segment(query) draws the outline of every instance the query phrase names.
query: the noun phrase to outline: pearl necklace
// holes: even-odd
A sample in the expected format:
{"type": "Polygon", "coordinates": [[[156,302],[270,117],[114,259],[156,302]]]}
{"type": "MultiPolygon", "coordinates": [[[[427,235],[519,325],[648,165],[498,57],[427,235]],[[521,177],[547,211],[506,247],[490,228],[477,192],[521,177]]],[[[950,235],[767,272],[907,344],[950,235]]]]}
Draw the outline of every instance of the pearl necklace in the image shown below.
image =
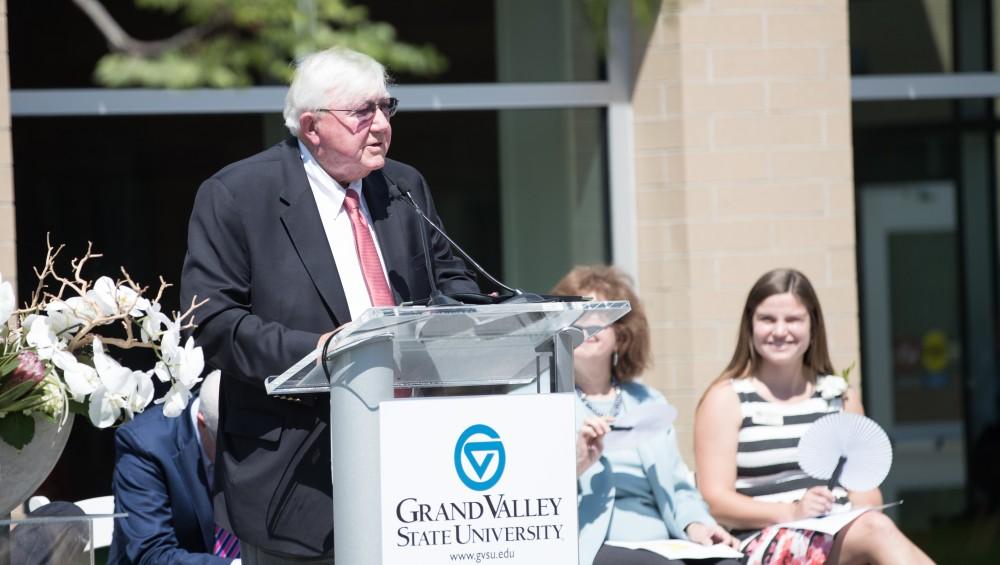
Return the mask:
{"type": "Polygon", "coordinates": [[[587,409],[596,416],[601,417],[609,416],[615,418],[619,416],[622,406],[622,398],[621,389],[616,379],[612,378],[611,384],[615,391],[615,397],[611,409],[607,412],[603,412],[595,408],[592,403],[588,400],[587,396],[577,385],[575,388],[578,396],[587,409]]]}

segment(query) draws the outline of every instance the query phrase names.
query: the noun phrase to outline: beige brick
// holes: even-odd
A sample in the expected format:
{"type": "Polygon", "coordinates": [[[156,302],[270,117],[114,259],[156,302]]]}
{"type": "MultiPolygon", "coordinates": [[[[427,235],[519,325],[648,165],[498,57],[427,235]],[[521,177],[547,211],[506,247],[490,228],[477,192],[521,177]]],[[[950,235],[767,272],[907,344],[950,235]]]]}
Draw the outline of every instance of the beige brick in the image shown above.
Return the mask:
{"type": "Polygon", "coordinates": [[[754,78],[818,78],[822,76],[824,60],[822,50],[810,47],[795,48],[745,49],[714,49],[712,55],[711,76],[716,79],[754,78]]]}
{"type": "Polygon", "coordinates": [[[687,251],[687,235],[685,229],[677,229],[677,226],[670,224],[641,222],[637,228],[638,250],[638,259],[656,259],[668,254],[687,251]]]}
{"type": "Polygon", "coordinates": [[[9,167],[13,164],[12,149],[12,143],[11,132],[9,128],[0,128],[0,167],[9,167]]]}
{"type": "MultiPolygon", "coordinates": [[[[856,285],[846,281],[845,283],[836,285],[816,285],[816,291],[824,310],[824,313],[832,319],[838,319],[856,316],[858,309],[858,298],[856,285]]],[[[806,276],[811,276],[808,272],[806,276]]]]}
{"type": "Polygon", "coordinates": [[[857,259],[854,247],[842,247],[828,250],[829,264],[829,280],[843,283],[847,282],[856,283],[857,259]]]}
{"type": "MultiPolygon", "coordinates": [[[[825,319],[828,338],[828,342],[832,350],[843,352],[860,352],[858,320],[856,316],[844,318],[830,316],[825,319]]],[[[821,300],[824,310],[824,315],[827,308],[827,304],[821,300]]],[[[849,365],[851,361],[847,361],[842,367],[849,365]]],[[[855,358],[860,364],[860,357],[855,358]]]]}
{"type": "Polygon", "coordinates": [[[855,202],[854,185],[850,182],[832,182],[827,189],[828,214],[838,216],[854,216],[854,208],[855,202]]]}
{"type": "Polygon", "coordinates": [[[853,245],[855,240],[854,223],[853,218],[845,217],[844,218],[798,219],[791,219],[780,222],[775,222],[771,225],[774,235],[774,241],[773,248],[778,249],[807,249],[817,247],[823,247],[853,245]]]}
{"type": "Polygon", "coordinates": [[[823,115],[785,115],[783,116],[715,117],[713,121],[713,135],[712,139],[714,147],[769,146],[819,146],[823,141],[823,115]]]}
{"type": "Polygon", "coordinates": [[[711,0],[711,13],[747,11],[758,11],[762,9],[766,11],[792,10],[796,12],[843,13],[846,9],[846,0],[711,0]]]}
{"type": "Polygon", "coordinates": [[[635,166],[636,182],[639,184],[662,182],[667,180],[666,169],[666,160],[663,155],[657,154],[651,155],[637,155],[635,159],[635,166]]]}
{"type": "Polygon", "coordinates": [[[14,199],[12,167],[8,164],[0,164],[0,204],[13,203],[14,199]]]}
{"type": "Polygon", "coordinates": [[[15,296],[18,279],[17,275],[16,248],[14,241],[0,241],[0,274],[2,274],[4,281],[10,281],[15,287],[15,296]]]}
{"type": "Polygon", "coordinates": [[[674,218],[703,219],[711,216],[713,206],[711,193],[706,190],[698,190],[688,191],[672,189],[662,190],[649,190],[640,188],[637,192],[637,201],[638,219],[643,220],[670,219],[674,218]]]}
{"type": "Polygon", "coordinates": [[[842,112],[826,112],[823,117],[824,121],[824,129],[825,135],[824,144],[828,147],[832,148],[839,147],[852,147],[852,133],[851,114],[842,112]]]}
{"type": "Polygon", "coordinates": [[[772,176],[776,179],[807,178],[848,179],[852,177],[852,152],[847,149],[832,149],[826,150],[776,151],[770,154],[772,176]]]}
{"type": "Polygon", "coordinates": [[[766,16],[767,26],[767,40],[769,44],[784,42],[803,43],[825,43],[838,42],[847,43],[848,37],[847,15],[845,11],[840,17],[827,13],[771,13],[766,16]]]}
{"type": "Polygon", "coordinates": [[[645,291],[693,288],[716,288],[717,283],[715,259],[703,257],[689,257],[681,259],[663,259],[652,261],[643,261],[639,263],[639,273],[640,285],[645,295],[645,291]]]}
{"type": "Polygon", "coordinates": [[[710,251],[741,251],[761,249],[769,247],[771,242],[769,226],[765,223],[754,221],[732,221],[724,222],[691,224],[687,226],[688,244],[691,252],[710,251]]]}
{"type": "Polygon", "coordinates": [[[824,52],[825,70],[825,77],[834,80],[844,77],[849,77],[851,73],[850,68],[850,61],[849,48],[846,42],[845,43],[827,48],[824,52]]]}
{"type": "Polygon", "coordinates": [[[769,92],[767,106],[770,110],[805,109],[816,111],[827,110],[850,113],[850,85],[848,76],[820,81],[773,81],[769,83],[769,92]]]}
{"type": "Polygon", "coordinates": [[[701,116],[690,116],[683,118],[671,118],[658,120],[635,122],[635,132],[636,148],[641,150],[656,149],[690,149],[707,148],[709,136],[709,122],[707,117],[701,116]]]}
{"type": "Polygon", "coordinates": [[[798,183],[796,184],[750,184],[738,186],[725,186],[717,189],[718,202],[717,213],[720,218],[732,217],[760,216],[779,219],[789,216],[821,216],[825,208],[825,186],[821,183],[798,183]]]}
{"type": "MultiPolygon", "coordinates": [[[[682,110],[686,113],[711,112],[734,112],[754,110],[763,110],[765,106],[765,87],[763,83],[736,83],[734,84],[688,84],[684,86],[679,98],[682,110]]],[[[668,112],[671,105],[668,100],[668,112]]]]}
{"type": "Polygon", "coordinates": [[[826,268],[826,259],[823,253],[791,250],[787,251],[764,252],[751,255],[731,255],[719,259],[720,287],[728,290],[741,291],[745,294],[764,273],[777,268],[795,268],[805,273],[815,284],[825,280],[826,268]]]}
{"type": "Polygon", "coordinates": [[[635,89],[632,101],[632,106],[635,117],[640,119],[663,116],[665,107],[662,87],[658,85],[646,85],[635,89]]]}
{"type": "Polygon", "coordinates": [[[761,45],[763,41],[763,16],[756,14],[734,15],[702,14],[691,15],[685,14],[680,17],[680,39],[685,45],[702,43],[714,46],[741,45],[761,45]]]}
{"type": "Polygon", "coordinates": [[[663,82],[676,83],[683,81],[702,80],[708,80],[708,49],[693,47],[682,50],[674,49],[652,49],[648,51],[640,65],[637,80],[638,85],[663,82]]]}
{"type": "MultiPolygon", "coordinates": [[[[684,180],[689,182],[710,181],[749,180],[768,178],[768,157],[766,153],[756,152],[736,151],[732,152],[692,153],[684,154],[684,180]]],[[[668,178],[673,179],[672,175],[668,174],[668,178]]]]}
{"type": "Polygon", "coordinates": [[[15,228],[15,211],[12,203],[0,203],[0,242],[14,241],[16,237],[15,228]]]}

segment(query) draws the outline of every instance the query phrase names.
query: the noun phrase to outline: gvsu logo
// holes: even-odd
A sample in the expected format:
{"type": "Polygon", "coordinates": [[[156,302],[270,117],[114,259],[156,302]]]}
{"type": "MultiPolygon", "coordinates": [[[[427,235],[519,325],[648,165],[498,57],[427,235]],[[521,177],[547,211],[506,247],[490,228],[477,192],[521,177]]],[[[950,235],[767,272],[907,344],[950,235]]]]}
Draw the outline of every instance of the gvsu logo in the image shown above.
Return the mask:
{"type": "Polygon", "coordinates": [[[461,435],[456,444],[454,454],[454,462],[456,471],[461,481],[469,488],[476,491],[484,491],[494,486],[501,477],[504,471],[506,459],[504,447],[497,432],[487,425],[481,424],[476,424],[467,428],[461,435]]]}

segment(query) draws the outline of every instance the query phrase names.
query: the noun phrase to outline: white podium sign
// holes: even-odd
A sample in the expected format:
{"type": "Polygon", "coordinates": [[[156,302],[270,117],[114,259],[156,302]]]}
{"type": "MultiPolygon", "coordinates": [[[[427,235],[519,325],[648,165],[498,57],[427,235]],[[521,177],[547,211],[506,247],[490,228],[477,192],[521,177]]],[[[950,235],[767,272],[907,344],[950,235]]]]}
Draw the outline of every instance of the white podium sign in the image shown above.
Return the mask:
{"type": "Polygon", "coordinates": [[[573,394],[550,394],[419,399],[380,403],[382,564],[393,565],[500,562],[504,564],[577,563],[577,499],[575,472],[575,408],[573,394]]]}

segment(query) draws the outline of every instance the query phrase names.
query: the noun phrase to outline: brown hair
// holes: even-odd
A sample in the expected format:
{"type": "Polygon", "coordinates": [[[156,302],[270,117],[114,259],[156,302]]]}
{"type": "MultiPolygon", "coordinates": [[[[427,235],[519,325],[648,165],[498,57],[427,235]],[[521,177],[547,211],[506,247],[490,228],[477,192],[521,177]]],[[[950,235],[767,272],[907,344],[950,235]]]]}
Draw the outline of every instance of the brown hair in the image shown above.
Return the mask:
{"type": "Polygon", "coordinates": [[[650,333],[647,318],[641,302],[632,287],[630,277],[618,268],[606,265],[576,266],[556,284],[551,293],[562,295],[600,294],[606,300],[628,300],[631,305],[631,311],[611,325],[615,331],[618,362],[612,368],[613,376],[623,381],[632,379],[642,373],[650,364],[650,333]]]}
{"type": "Polygon", "coordinates": [[[731,360],[716,382],[731,378],[740,378],[753,375],[759,368],[760,360],[753,346],[753,316],[758,306],[771,295],[790,293],[795,296],[808,311],[810,319],[810,342],[803,359],[807,379],[814,382],[818,375],[834,374],[834,370],[830,358],[823,315],[819,301],[813,287],[807,277],[796,269],[776,269],[766,273],[758,279],[749,292],[741,317],[737,342],[731,360]]]}

